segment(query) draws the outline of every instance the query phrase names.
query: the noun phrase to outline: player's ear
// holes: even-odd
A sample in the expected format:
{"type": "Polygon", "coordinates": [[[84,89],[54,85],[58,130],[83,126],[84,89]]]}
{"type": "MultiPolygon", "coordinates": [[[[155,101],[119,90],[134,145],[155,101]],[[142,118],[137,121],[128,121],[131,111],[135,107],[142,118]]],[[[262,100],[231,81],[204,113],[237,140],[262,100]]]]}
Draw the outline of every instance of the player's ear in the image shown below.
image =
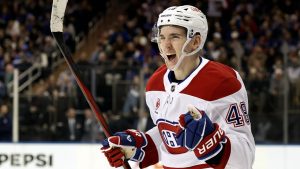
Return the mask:
{"type": "Polygon", "coordinates": [[[193,44],[192,42],[193,50],[194,50],[198,48],[201,43],[201,39],[202,41],[201,36],[200,34],[196,34],[193,38],[193,44]]]}

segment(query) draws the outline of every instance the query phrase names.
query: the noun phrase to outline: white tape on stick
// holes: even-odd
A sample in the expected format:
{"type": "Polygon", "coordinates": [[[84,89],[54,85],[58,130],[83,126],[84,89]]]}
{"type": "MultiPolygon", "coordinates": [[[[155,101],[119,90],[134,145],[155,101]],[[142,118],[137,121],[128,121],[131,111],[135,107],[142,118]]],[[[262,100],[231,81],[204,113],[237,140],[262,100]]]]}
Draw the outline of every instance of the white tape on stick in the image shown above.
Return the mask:
{"type": "Polygon", "coordinates": [[[63,21],[66,7],[68,0],[53,0],[51,16],[50,25],[51,32],[63,32],[63,21]]]}

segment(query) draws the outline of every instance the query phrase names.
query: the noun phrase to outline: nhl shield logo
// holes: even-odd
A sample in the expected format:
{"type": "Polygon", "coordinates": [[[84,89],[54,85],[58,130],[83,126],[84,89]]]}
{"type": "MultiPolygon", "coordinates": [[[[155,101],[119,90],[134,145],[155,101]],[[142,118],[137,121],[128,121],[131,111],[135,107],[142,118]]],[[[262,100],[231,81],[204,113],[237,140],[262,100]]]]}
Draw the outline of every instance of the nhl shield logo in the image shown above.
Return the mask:
{"type": "Polygon", "coordinates": [[[174,92],[175,90],[175,85],[172,85],[171,88],[171,92],[174,92]]]}

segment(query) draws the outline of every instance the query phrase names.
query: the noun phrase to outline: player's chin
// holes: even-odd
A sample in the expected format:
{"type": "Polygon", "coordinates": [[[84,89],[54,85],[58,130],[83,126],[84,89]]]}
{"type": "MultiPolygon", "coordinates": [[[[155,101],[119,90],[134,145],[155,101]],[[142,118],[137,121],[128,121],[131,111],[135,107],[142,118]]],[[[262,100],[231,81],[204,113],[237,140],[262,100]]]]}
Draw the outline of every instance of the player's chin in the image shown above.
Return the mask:
{"type": "Polygon", "coordinates": [[[174,69],[176,64],[170,63],[166,63],[167,68],[171,70],[173,70],[174,69]]]}
{"type": "Polygon", "coordinates": [[[169,70],[170,68],[172,70],[175,66],[176,65],[178,60],[176,59],[172,59],[174,60],[169,61],[171,60],[168,60],[165,62],[169,70]]]}

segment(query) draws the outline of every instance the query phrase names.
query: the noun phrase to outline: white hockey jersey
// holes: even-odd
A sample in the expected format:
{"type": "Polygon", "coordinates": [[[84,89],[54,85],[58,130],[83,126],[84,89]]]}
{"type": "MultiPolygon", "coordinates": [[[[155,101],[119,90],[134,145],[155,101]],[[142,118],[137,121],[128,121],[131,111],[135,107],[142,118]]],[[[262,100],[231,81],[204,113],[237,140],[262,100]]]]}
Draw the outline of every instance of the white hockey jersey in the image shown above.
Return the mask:
{"type": "Polygon", "coordinates": [[[188,112],[187,105],[191,104],[201,110],[204,110],[213,123],[218,123],[220,127],[224,130],[230,145],[225,147],[229,150],[224,151],[222,163],[224,163],[225,168],[236,169],[251,169],[254,159],[255,145],[251,130],[248,108],[248,100],[246,90],[241,78],[237,72],[228,66],[202,58],[201,63],[185,80],[180,83],[171,83],[169,79],[170,72],[165,65],[159,68],[152,76],[149,80],[146,87],[146,102],[151,114],[152,119],[156,127],[146,132],[152,139],[157,149],[159,160],[166,169],[179,168],[199,169],[200,168],[212,168],[206,162],[200,160],[195,156],[193,151],[188,151],[184,148],[177,145],[175,138],[176,125],[178,125],[178,119],[180,115],[188,112]]]}

